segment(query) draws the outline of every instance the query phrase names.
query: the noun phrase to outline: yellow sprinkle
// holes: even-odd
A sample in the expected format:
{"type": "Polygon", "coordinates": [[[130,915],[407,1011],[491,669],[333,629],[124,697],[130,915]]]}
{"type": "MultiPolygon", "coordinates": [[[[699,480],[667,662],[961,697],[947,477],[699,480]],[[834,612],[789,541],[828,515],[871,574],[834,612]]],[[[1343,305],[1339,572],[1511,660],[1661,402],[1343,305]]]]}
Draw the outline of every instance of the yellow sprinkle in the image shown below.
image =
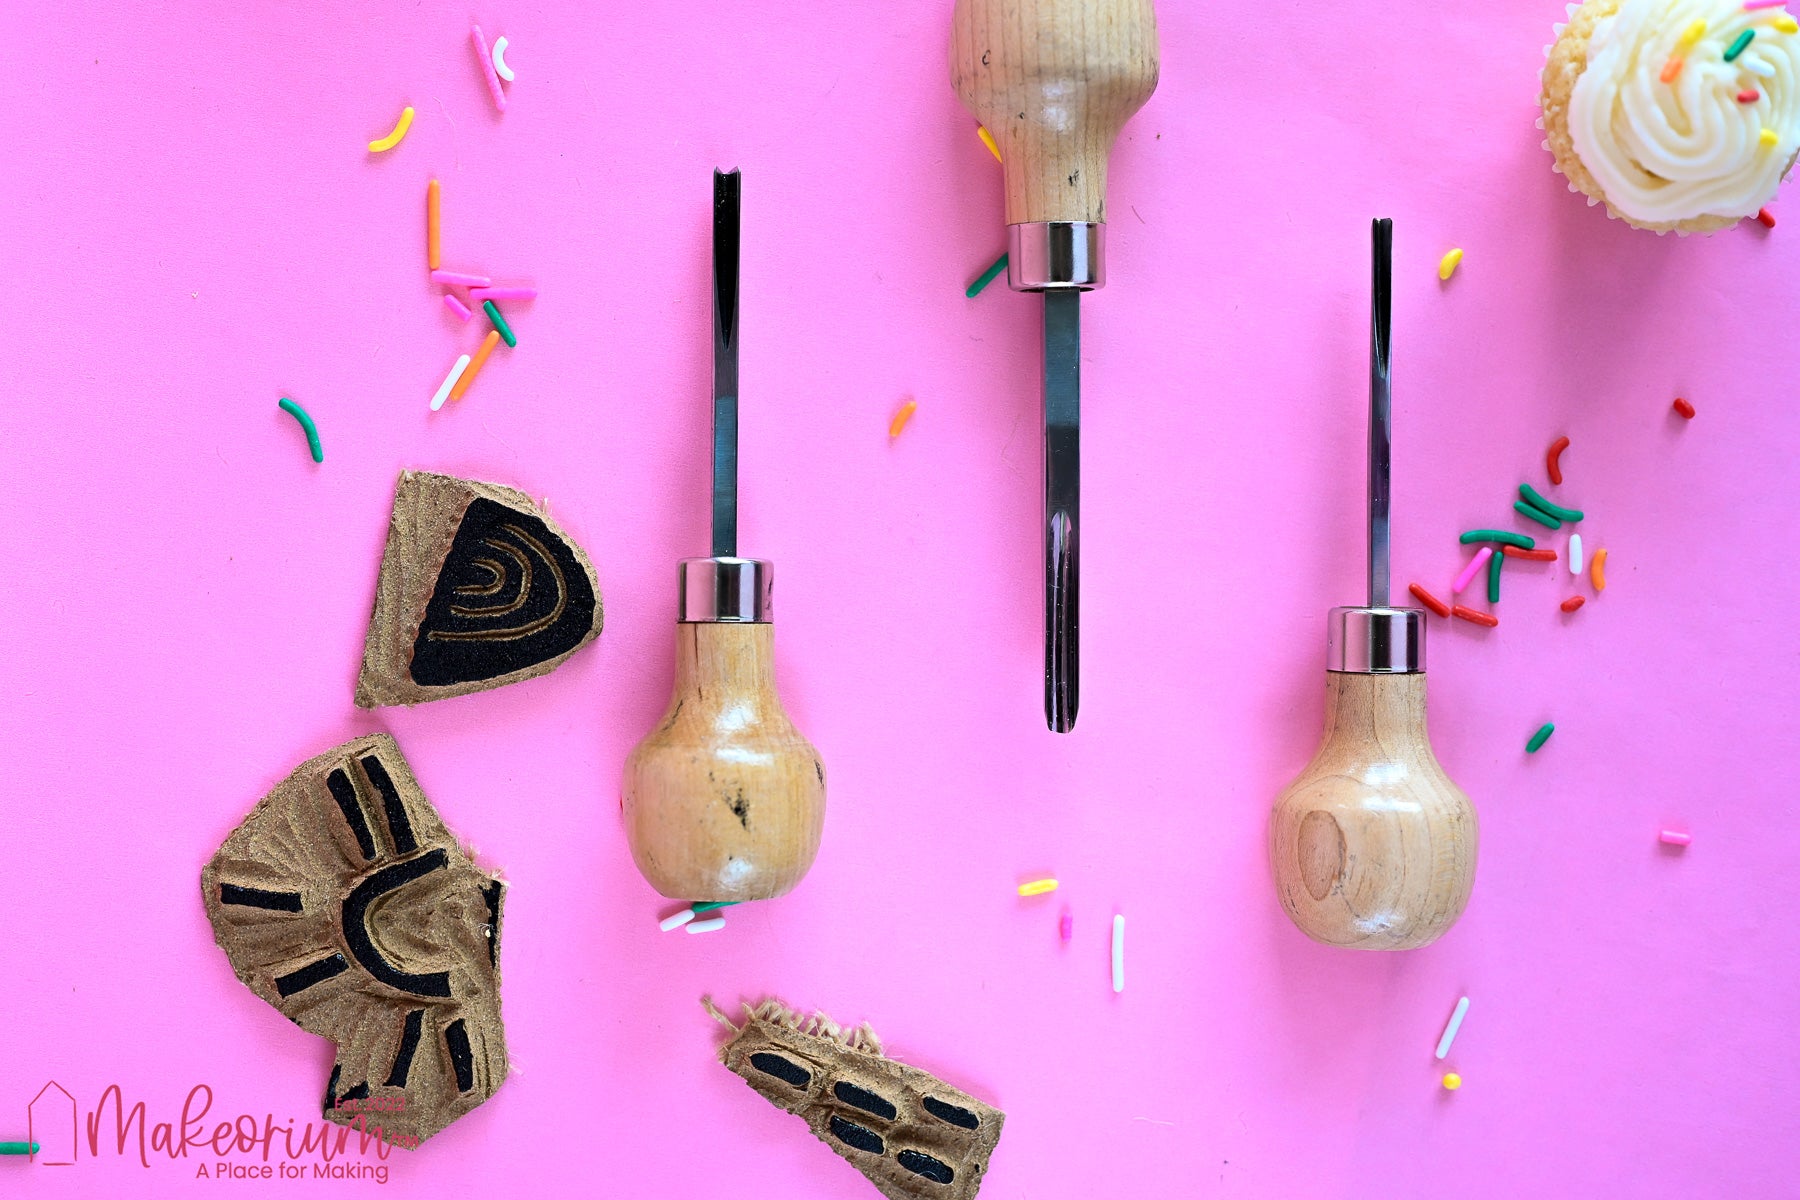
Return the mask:
{"type": "Polygon", "coordinates": [[[1789,15],[1780,15],[1775,18],[1773,23],[1777,31],[1790,34],[1800,32],[1800,21],[1789,15]]]}
{"type": "Polygon", "coordinates": [[[978,136],[998,161],[1003,161],[1001,154],[995,141],[985,126],[978,126],[978,136]]]}
{"type": "Polygon", "coordinates": [[[1454,274],[1463,258],[1464,252],[1461,248],[1453,248],[1441,258],[1438,268],[1438,273],[1441,281],[1446,281],[1454,274]]]}
{"type": "Polygon", "coordinates": [[[1688,27],[1681,37],[1679,43],[1683,47],[1690,47],[1696,43],[1706,34],[1707,24],[1705,20],[1695,20],[1688,27]]]}
{"type": "Polygon", "coordinates": [[[394,147],[405,137],[414,115],[414,109],[408,105],[403,110],[392,132],[381,140],[368,142],[368,150],[373,153],[384,152],[394,147]]]}
{"type": "Polygon", "coordinates": [[[1460,1088],[1462,1084],[1462,1080],[1459,1074],[1455,1073],[1447,1073],[1442,1078],[1442,1085],[1447,1090],[1455,1091],[1460,1088]]]}
{"type": "Polygon", "coordinates": [[[1059,884],[1058,880],[1051,878],[1047,878],[1032,881],[1019,885],[1017,892],[1020,897],[1027,897],[1041,895],[1057,891],[1059,884]]]}
{"type": "Polygon", "coordinates": [[[1760,132],[1759,139],[1761,146],[1765,148],[1770,148],[1776,146],[1779,140],[1777,133],[1772,129],[1765,127],[1760,132]]]}
{"type": "Polygon", "coordinates": [[[916,410],[917,406],[916,400],[908,398],[902,406],[897,410],[890,423],[889,432],[890,438],[897,437],[907,424],[916,410]]]}

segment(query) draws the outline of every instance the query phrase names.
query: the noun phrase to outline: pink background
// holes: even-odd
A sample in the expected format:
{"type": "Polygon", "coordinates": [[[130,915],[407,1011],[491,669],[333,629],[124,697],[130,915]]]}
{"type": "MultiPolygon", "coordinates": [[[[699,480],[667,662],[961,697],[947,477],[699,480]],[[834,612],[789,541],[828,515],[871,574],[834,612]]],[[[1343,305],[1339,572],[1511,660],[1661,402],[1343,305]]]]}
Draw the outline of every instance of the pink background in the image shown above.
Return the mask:
{"type": "MultiPolygon", "coordinates": [[[[878,1027],[893,1049],[1009,1113],[984,1197],[1790,1195],[1795,1152],[1797,926],[1771,887],[1793,879],[1796,644],[1795,223],[1681,241],[1632,231],[1565,193],[1533,128],[1536,71],[1560,5],[1162,4],[1162,85],[1113,155],[1110,286],[1085,305],[1084,707],[1073,737],[1047,734],[1040,716],[1036,301],[961,289],[1002,247],[999,175],[946,82],[948,4],[629,5],[322,4],[10,5],[0,19],[0,217],[10,298],[0,402],[11,592],[0,721],[9,959],[0,977],[0,1137],[23,1137],[26,1101],[53,1077],[88,1107],[114,1081],[166,1121],[200,1082],[222,1112],[313,1118],[332,1052],[250,996],[214,945],[196,893],[199,866],[259,796],[300,761],[360,732],[391,730],[444,818],[511,880],[502,966],[515,1074],[493,1101],[389,1168],[392,1194],[871,1197],[862,1178],[711,1059],[718,1032],[696,1001],[772,995],[878,1027]],[[1446,593],[1464,527],[1519,524],[1508,503],[1558,433],[1586,544],[1611,549],[1610,589],[1567,618],[1561,568],[1514,565],[1496,631],[1432,620],[1435,749],[1479,806],[1484,836],[1474,903],[1439,945],[1407,955],[1352,954],[1311,945],[1277,910],[1262,849],[1266,808],[1318,739],[1324,610],[1360,600],[1368,219],[1396,218],[1396,575],[1446,593]],[[657,932],[662,902],[631,867],[615,805],[622,758],[662,710],[670,683],[673,562],[706,551],[709,171],[745,169],[743,547],[778,563],[781,689],[831,772],[826,847],[803,887],[703,938],[657,932]],[[411,711],[357,712],[350,698],[396,474],[403,465],[477,476],[543,495],[600,566],[605,635],[550,678],[411,711]],[[536,282],[544,292],[459,406],[426,411],[444,370],[485,331],[450,318],[424,276],[421,207],[430,176],[444,181],[446,264],[536,282]],[[494,114],[467,40],[470,16],[513,41],[510,111],[494,114]],[[1474,1004],[1450,1062],[1467,1084],[1445,1094],[1431,1050],[1458,995],[1474,1004]],[[1110,993],[1105,931],[1114,910],[1130,916],[1129,988],[1110,993]],[[328,457],[315,467],[279,395],[316,415],[328,457]],[[397,151],[366,155],[407,102],[419,115],[397,151]],[[1049,871],[1061,893],[1022,903],[1013,885],[1049,871]],[[909,393],[918,416],[892,444],[886,422],[909,393]],[[1468,258],[1446,287],[1434,267],[1452,244],[1468,258]],[[1667,824],[1694,831],[1685,854],[1657,846],[1667,824]],[[1530,759],[1522,744],[1544,719],[1559,732],[1530,759]]],[[[111,1155],[59,1170],[0,1160],[2,1186],[20,1195],[188,1195],[198,1162],[121,1163],[111,1155]]]]}

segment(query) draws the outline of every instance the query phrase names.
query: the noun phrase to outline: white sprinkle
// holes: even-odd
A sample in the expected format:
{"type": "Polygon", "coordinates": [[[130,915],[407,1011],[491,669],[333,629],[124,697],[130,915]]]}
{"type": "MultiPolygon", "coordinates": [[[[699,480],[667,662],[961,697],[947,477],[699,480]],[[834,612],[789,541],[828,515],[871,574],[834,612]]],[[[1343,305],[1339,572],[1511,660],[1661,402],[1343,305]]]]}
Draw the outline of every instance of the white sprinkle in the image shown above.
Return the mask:
{"type": "Polygon", "coordinates": [[[1115,993],[1121,993],[1124,989],[1124,943],[1125,919],[1123,915],[1115,915],[1113,919],[1112,954],[1112,988],[1115,993]]]}
{"type": "Polygon", "coordinates": [[[430,409],[435,412],[441,408],[453,387],[470,364],[472,357],[466,354],[459,358],[431,400],[430,409]]]}
{"type": "Polygon", "coordinates": [[[516,75],[507,65],[504,58],[505,52],[508,46],[508,37],[502,36],[492,45],[491,56],[496,72],[500,77],[508,82],[514,81],[516,75]]]}
{"type": "Polygon", "coordinates": [[[1469,998],[1465,996],[1458,1001],[1437,1045],[1435,1057],[1440,1060],[1446,1057],[1459,1030],[1470,1004],[1469,998]]]}
{"type": "Polygon", "coordinates": [[[679,911],[661,921],[659,927],[663,932],[667,932],[687,924],[695,919],[695,915],[691,908],[679,911]]]}
{"type": "Polygon", "coordinates": [[[1581,539],[1579,534],[1572,534],[1569,539],[1568,552],[1570,569],[1573,576],[1579,577],[1583,570],[1583,555],[1581,539]]]}
{"type": "Polygon", "coordinates": [[[726,922],[724,917],[715,917],[703,920],[695,920],[687,925],[687,932],[691,934],[698,934],[712,932],[724,928],[726,922]]]}
{"type": "Polygon", "coordinates": [[[1776,68],[1771,64],[1759,58],[1746,56],[1740,60],[1740,64],[1751,73],[1761,78],[1773,78],[1776,74],[1776,68]]]}

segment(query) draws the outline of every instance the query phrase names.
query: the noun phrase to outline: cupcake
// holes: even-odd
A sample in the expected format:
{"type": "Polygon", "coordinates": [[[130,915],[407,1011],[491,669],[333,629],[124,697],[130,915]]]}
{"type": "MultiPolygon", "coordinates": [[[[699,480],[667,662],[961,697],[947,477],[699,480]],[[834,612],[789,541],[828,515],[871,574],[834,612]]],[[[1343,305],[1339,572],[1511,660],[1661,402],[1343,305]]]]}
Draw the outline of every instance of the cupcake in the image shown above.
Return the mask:
{"type": "Polygon", "coordinates": [[[1558,170],[1576,190],[1632,226],[1659,232],[1708,232],[1730,227],[1770,202],[1800,149],[1800,25],[1773,0],[1586,0],[1570,7],[1568,24],[1559,27],[1543,73],[1540,124],[1558,170]]]}

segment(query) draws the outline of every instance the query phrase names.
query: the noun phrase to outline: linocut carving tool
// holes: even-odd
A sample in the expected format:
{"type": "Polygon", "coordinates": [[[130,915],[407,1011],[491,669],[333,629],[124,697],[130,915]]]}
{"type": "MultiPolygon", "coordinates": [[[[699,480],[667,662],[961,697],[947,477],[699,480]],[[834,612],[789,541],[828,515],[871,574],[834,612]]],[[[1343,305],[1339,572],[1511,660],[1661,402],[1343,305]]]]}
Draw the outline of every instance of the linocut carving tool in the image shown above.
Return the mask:
{"type": "Polygon", "coordinates": [[[1473,887],[1478,831],[1475,810],[1435,759],[1426,731],[1425,630],[1423,610],[1389,607],[1391,396],[1390,386],[1392,221],[1374,221],[1368,481],[1368,605],[1337,608],[1328,615],[1325,738],[1310,764],[1275,801],[1270,828],[1270,857],[1281,903],[1297,927],[1319,942],[1352,948],[1396,950],[1426,946],[1460,917],[1473,887]]]}
{"type": "Polygon", "coordinates": [[[950,56],[951,84],[1001,148],[1009,239],[1007,279],[1012,290],[1043,293],[1044,408],[1045,706],[1049,727],[1058,733],[1072,730],[1078,709],[1079,517],[1079,295],[1103,284],[1107,157],[1125,121],[1149,99],[1159,75],[1157,34],[1151,0],[955,0],[950,56]]]}
{"type": "Polygon", "coordinates": [[[622,804],[632,855],[644,877],[665,897],[700,901],[745,901],[777,897],[796,886],[816,857],[824,818],[825,784],[822,760],[786,714],[773,683],[772,562],[737,557],[737,456],[741,176],[735,171],[714,175],[713,236],[713,428],[712,555],[679,562],[676,672],[672,701],[660,724],[635,747],[624,769],[622,804]]]}

